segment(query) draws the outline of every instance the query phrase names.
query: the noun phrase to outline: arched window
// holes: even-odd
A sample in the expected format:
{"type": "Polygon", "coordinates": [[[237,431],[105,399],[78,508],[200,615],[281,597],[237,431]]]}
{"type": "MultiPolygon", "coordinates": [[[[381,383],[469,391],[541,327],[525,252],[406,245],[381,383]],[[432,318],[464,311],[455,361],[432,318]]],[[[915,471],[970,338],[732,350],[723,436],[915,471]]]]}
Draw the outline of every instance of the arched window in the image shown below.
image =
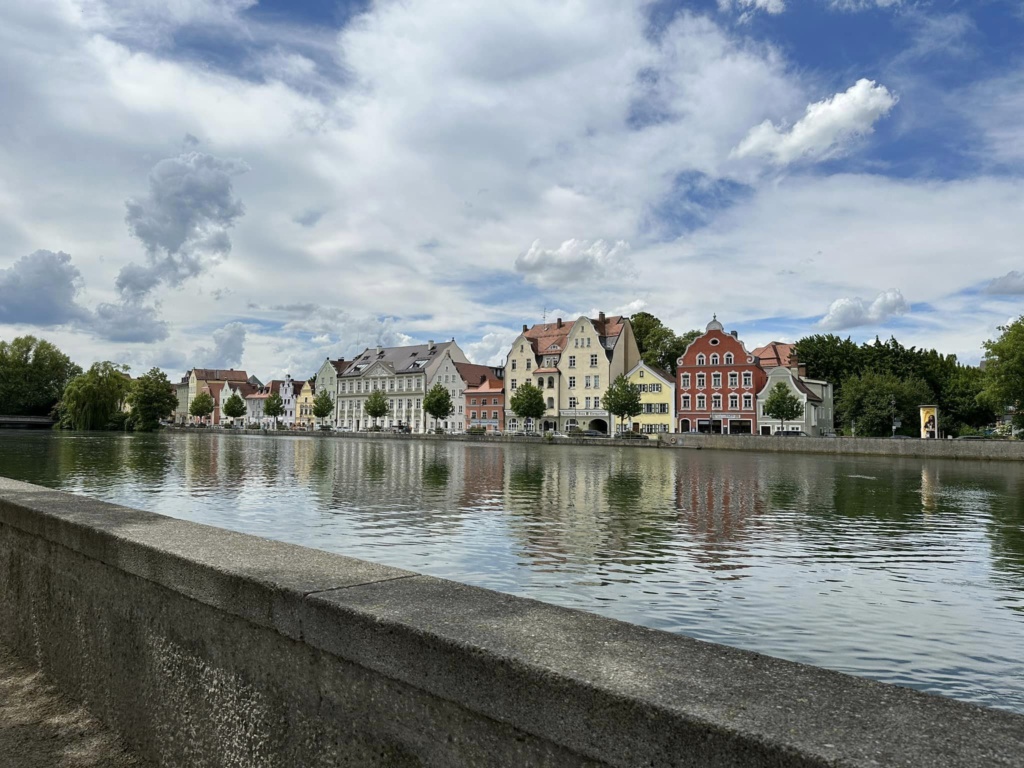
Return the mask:
{"type": "Polygon", "coordinates": [[[696,363],[698,365],[705,365],[706,363],[706,358],[704,354],[700,354],[697,356],[696,363]]]}
{"type": "Polygon", "coordinates": [[[552,377],[548,377],[547,384],[547,385],[549,389],[553,389],[555,385],[554,384],[554,378],[552,377]]]}
{"type": "Polygon", "coordinates": [[[690,423],[690,419],[682,419],[680,422],[680,427],[679,431],[682,433],[687,433],[691,431],[690,423]]]}
{"type": "Polygon", "coordinates": [[[550,409],[554,409],[554,399],[549,397],[547,400],[547,408],[550,409]]]}
{"type": "Polygon", "coordinates": [[[718,353],[712,353],[710,359],[710,365],[719,365],[720,359],[718,353]]]}
{"type": "Polygon", "coordinates": [[[538,378],[537,383],[538,388],[543,389],[544,387],[544,382],[543,378],[538,378]]]}
{"type": "Polygon", "coordinates": [[[729,352],[724,355],[724,360],[725,364],[731,364],[734,362],[734,358],[733,353],[729,352]]]}

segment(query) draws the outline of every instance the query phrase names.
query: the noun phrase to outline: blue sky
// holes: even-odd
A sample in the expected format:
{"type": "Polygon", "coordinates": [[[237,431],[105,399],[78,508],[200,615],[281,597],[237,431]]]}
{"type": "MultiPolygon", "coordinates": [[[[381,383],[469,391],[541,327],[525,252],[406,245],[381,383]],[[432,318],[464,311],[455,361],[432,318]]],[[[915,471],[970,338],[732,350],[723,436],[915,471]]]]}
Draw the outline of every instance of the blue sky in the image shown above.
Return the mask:
{"type": "Polygon", "coordinates": [[[680,332],[705,325],[714,312],[749,346],[826,331],[864,340],[889,335],[977,362],[983,341],[1024,308],[1024,3],[1018,0],[967,3],[891,0],[523,1],[508,7],[481,0],[378,2],[211,0],[55,0],[0,7],[0,337],[32,333],[52,340],[82,363],[111,358],[142,370],[157,364],[176,377],[193,365],[245,367],[263,378],[309,375],[326,356],[353,355],[365,346],[456,338],[474,361],[499,363],[522,324],[578,314],[652,312],[680,332]]]}

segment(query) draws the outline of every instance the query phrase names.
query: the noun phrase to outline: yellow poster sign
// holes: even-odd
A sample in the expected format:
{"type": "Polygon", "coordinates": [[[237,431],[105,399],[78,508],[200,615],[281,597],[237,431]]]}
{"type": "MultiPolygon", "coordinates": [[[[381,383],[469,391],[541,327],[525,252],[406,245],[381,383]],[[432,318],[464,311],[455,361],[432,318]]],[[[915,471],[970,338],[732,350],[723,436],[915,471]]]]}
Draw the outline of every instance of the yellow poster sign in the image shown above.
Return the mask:
{"type": "Polygon", "coordinates": [[[936,439],[938,436],[938,417],[937,406],[931,405],[924,405],[919,407],[921,426],[921,433],[920,435],[922,439],[936,439]]]}

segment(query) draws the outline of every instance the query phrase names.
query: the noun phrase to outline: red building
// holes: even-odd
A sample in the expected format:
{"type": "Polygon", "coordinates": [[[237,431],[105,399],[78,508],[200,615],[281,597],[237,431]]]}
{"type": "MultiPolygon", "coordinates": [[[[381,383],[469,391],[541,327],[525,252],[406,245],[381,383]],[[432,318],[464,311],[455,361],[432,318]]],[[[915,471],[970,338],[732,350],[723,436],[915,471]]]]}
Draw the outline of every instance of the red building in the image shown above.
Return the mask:
{"type": "Polygon", "coordinates": [[[504,384],[501,375],[503,371],[499,368],[467,363],[454,363],[464,383],[465,417],[466,428],[483,427],[488,433],[504,431],[504,384]]]}
{"type": "Polygon", "coordinates": [[[679,432],[693,432],[735,434],[757,434],[757,395],[766,384],[767,375],[760,365],[757,357],[747,351],[735,332],[727,333],[716,317],[707,325],[705,333],[690,344],[677,362],[677,416],[679,432]]]}

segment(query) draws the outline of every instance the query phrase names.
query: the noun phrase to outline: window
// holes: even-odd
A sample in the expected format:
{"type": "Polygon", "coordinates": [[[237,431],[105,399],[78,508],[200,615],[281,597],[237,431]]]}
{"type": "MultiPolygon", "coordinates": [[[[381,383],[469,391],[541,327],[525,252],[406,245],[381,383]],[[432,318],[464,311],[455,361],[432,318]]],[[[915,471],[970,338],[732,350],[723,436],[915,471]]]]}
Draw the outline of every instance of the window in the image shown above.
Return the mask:
{"type": "Polygon", "coordinates": [[[722,396],[719,394],[714,394],[712,397],[712,410],[720,410],[722,407],[722,396]]]}
{"type": "Polygon", "coordinates": [[[544,382],[543,378],[538,378],[537,381],[537,387],[541,389],[545,388],[544,387],[544,382]]]}
{"type": "Polygon", "coordinates": [[[574,339],[574,347],[578,348],[579,346],[579,341],[581,341],[577,338],[578,339],[574,339]]]}
{"type": "Polygon", "coordinates": [[[591,376],[585,376],[585,388],[590,388],[591,386],[591,376]]]}
{"type": "Polygon", "coordinates": [[[593,378],[593,387],[596,388],[600,388],[600,376],[596,374],[593,378]]]}
{"type": "Polygon", "coordinates": [[[728,382],[730,388],[737,388],[739,379],[738,377],[738,373],[734,372],[730,372],[728,375],[728,382]]]}
{"type": "Polygon", "coordinates": [[[734,360],[734,356],[730,351],[724,355],[724,364],[733,364],[734,360]]]}
{"type": "Polygon", "coordinates": [[[691,398],[689,394],[682,396],[681,405],[682,410],[690,410],[691,398]]]}
{"type": "Polygon", "coordinates": [[[593,401],[594,408],[596,409],[600,409],[601,407],[600,397],[595,397],[593,401]]]}
{"type": "Polygon", "coordinates": [[[743,395],[743,410],[750,410],[752,407],[752,395],[748,393],[743,395]]]}
{"type": "Polygon", "coordinates": [[[703,389],[706,385],[706,374],[702,373],[696,374],[696,385],[698,389],[703,389]]]}
{"type": "Polygon", "coordinates": [[[681,375],[681,388],[685,389],[689,389],[691,385],[690,384],[691,379],[689,373],[681,375]]]}
{"type": "Polygon", "coordinates": [[[591,398],[586,396],[585,401],[585,408],[590,410],[591,406],[591,398]]]}
{"type": "Polygon", "coordinates": [[[732,410],[738,409],[739,405],[739,396],[735,394],[729,394],[729,409],[732,410]]]}
{"type": "Polygon", "coordinates": [[[644,378],[644,372],[645,371],[641,370],[639,372],[639,378],[644,378]]]}
{"type": "Polygon", "coordinates": [[[752,372],[744,372],[742,376],[743,378],[743,387],[752,387],[752,372]]]}
{"type": "Polygon", "coordinates": [[[498,411],[492,411],[492,419],[498,420],[498,411]]]}
{"type": "Polygon", "coordinates": [[[477,398],[471,398],[471,402],[470,404],[474,406],[477,405],[477,398]]]}
{"type": "Polygon", "coordinates": [[[527,361],[526,359],[525,366],[526,370],[531,370],[532,366],[532,361],[528,359],[527,361]]]}
{"type": "Polygon", "coordinates": [[[593,367],[597,367],[598,363],[598,355],[594,354],[593,353],[590,357],[590,366],[593,367]]]}
{"type": "Polygon", "coordinates": [[[698,365],[705,365],[706,363],[706,358],[704,354],[700,354],[697,356],[696,363],[698,365]]]}
{"type": "Polygon", "coordinates": [[[464,406],[460,405],[458,407],[458,414],[462,415],[464,411],[463,412],[463,407],[464,406]]]}
{"type": "Polygon", "coordinates": [[[499,405],[499,401],[498,398],[494,397],[496,398],[492,398],[492,405],[499,405]]]}
{"type": "Polygon", "coordinates": [[[660,403],[659,406],[659,412],[662,414],[669,414],[669,403],[660,403]]]}
{"type": "Polygon", "coordinates": [[[511,381],[510,388],[513,391],[517,389],[517,381],[514,377],[511,381]]]}
{"type": "Polygon", "coordinates": [[[719,365],[720,359],[718,353],[712,353],[710,357],[710,365],[719,365]]]}
{"type": "Polygon", "coordinates": [[[568,379],[568,387],[571,389],[575,389],[576,385],[576,377],[572,376],[571,375],[568,379]]]}
{"type": "Polygon", "coordinates": [[[517,361],[512,359],[511,364],[511,370],[513,370],[513,371],[517,369],[517,361]]]}
{"type": "Polygon", "coordinates": [[[575,367],[576,357],[572,354],[569,358],[568,366],[569,368],[573,368],[575,367]]]}
{"type": "Polygon", "coordinates": [[[555,386],[553,377],[548,377],[548,381],[547,385],[549,389],[553,389],[555,386]]]}
{"type": "Polygon", "coordinates": [[[712,387],[717,389],[722,387],[722,377],[721,373],[712,373],[712,387]]]}
{"type": "Polygon", "coordinates": [[[651,383],[649,386],[650,392],[655,393],[660,393],[663,386],[659,383],[651,383]]]}
{"type": "Polygon", "coordinates": [[[577,409],[577,402],[578,402],[576,397],[569,397],[568,401],[568,405],[569,409],[577,409]]]}
{"type": "Polygon", "coordinates": [[[702,394],[697,396],[696,401],[697,405],[697,409],[702,411],[706,409],[706,396],[702,394]]]}

